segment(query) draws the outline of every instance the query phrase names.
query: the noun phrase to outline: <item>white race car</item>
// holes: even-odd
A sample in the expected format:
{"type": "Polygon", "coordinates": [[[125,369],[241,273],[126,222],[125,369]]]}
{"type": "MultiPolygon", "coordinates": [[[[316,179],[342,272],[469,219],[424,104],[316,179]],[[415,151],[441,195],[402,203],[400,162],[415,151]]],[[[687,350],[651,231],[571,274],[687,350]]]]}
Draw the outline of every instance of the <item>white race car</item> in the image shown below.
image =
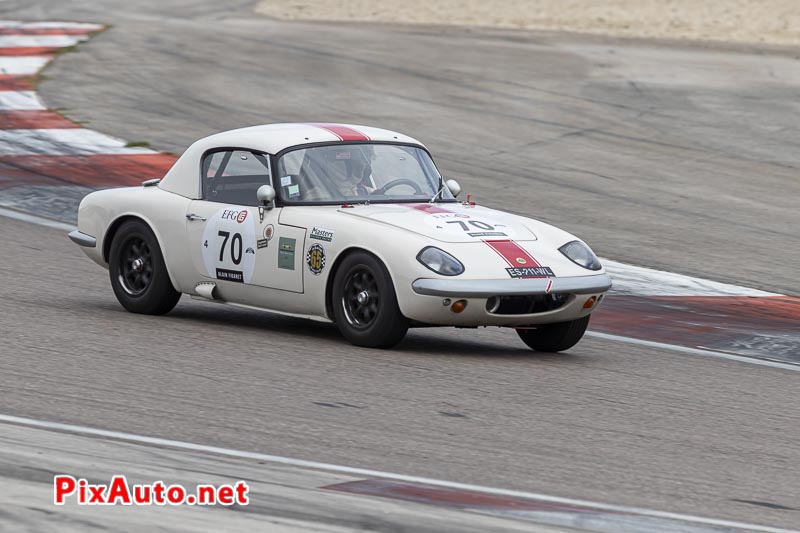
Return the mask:
{"type": "Polygon", "coordinates": [[[344,337],[358,346],[390,347],[401,341],[409,327],[434,325],[463,327],[496,326],[513,328],[530,348],[551,353],[573,347],[584,334],[591,314],[612,284],[591,248],[571,234],[536,220],[456,200],[461,188],[454,180],[443,180],[426,148],[419,141],[396,132],[370,127],[329,124],[276,124],[232,130],[201,139],[189,147],[162,180],[147,180],[142,186],[98,191],[85,196],[79,208],[78,229],[69,235],[91,259],[109,270],[111,284],[118,301],[130,312],[153,314],[169,313],[183,293],[199,299],[336,323],[344,337]]]}

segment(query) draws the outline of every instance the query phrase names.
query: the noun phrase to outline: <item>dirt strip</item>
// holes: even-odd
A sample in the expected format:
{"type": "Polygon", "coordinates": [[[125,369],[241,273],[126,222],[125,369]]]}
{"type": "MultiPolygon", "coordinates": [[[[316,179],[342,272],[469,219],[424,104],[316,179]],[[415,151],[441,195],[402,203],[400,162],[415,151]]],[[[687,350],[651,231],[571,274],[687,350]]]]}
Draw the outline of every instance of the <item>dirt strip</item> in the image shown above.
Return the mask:
{"type": "Polygon", "coordinates": [[[702,2],[691,0],[612,0],[601,2],[590,0],[441,0],[434,2],[423,0],[407,0],[403,2],[383,0],[263,0],[256,9],[258,13],[279,19],[345,21],[456,25],[563,31],[630,37],[703,40],[792,45],[800,44],[800,10],[794,0],[710,0],[702,2]]]}

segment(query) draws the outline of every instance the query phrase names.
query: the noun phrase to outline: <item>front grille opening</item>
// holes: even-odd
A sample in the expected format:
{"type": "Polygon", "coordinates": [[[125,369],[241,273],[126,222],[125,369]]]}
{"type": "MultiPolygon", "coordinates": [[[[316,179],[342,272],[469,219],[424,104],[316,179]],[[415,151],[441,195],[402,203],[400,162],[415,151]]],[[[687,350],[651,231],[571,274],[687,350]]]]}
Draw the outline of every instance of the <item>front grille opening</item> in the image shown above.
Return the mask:
{"type": "Polygon", "coordinates": [[[570,294],[547,294],[545,295],[525,295],[503,296],[494,296],[487,299],[486,305],[486,309],[490,314],[505,315],[513,315],[532,314],[555,310],[566,304],[570,298],[570,294]]]}

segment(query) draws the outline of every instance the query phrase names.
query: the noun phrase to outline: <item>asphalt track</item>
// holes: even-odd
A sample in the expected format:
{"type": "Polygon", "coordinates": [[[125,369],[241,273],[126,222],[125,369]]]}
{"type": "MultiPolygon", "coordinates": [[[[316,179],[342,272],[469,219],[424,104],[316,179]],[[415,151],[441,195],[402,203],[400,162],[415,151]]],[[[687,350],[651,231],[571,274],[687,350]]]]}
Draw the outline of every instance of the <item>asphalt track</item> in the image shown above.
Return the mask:
{"type": "MultiPolygon", "coordinates": [[[[796,373],[592,338],[560,356],[531,355],[510,331],[419,330],[392,352],[353,349],[332,328],[184,300],[170,316],[155,318],[125,314],[114,300],[104,271],[91,265],[59,231],[2,218],[3,305],[0,309],[0,395],[3,413],[339,464],[783,527],[798,525],[800,430],[796,373]]],[[[528,213],[580,234],[604,255],[638,264],[797,295],[798,197],[795,102],[800,81],[800,62],[783,51],[726,50],[508,32],[279,23],[251,16],[247,2],[221,9],[216,2],[148,3],[105,2],[102,14],[93,2],[4,2],[0,6],[4,18],[57,19],[111,23],[114,27],[52,64],[40,89],[47,102],[97,130],[176,152],[197,137],[229,127],[282,120],[337,120],[384,125],[412,133],[430,146],[442,168],[487,204],[528,213]]]]}

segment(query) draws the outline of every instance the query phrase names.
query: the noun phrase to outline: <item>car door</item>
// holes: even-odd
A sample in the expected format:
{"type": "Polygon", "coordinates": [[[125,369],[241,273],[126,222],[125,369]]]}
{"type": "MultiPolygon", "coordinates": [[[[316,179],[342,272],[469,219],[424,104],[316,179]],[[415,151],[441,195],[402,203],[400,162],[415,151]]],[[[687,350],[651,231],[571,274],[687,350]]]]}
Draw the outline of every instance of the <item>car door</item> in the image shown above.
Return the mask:
{"type": "Polygon", "coordinates": [[[216,295],[225,300],[264,305],[265,294],[256,289],[265,288],[296,292],[303,292],[301,253],[304,243],[305,229],[278,224],[280,208],[268,209],[258,206],[256,192],[261,185],[271,184],[269,156],[245,150],[226,149],[208,153],[204,156],[201,173],[203,198],[190,203],[186,216],[187,235],[197,276],[197,283],[211,281],[217,284],[216,295]]]}

